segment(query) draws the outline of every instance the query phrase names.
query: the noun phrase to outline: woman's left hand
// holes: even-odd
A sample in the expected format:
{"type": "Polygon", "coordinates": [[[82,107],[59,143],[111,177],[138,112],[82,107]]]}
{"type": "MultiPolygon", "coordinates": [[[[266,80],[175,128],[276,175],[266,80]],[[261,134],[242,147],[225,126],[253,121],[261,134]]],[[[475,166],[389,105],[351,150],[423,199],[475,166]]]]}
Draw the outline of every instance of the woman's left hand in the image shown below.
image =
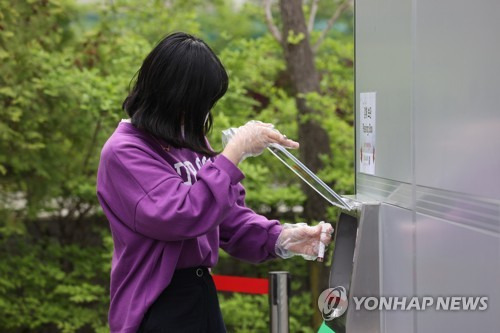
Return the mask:
{"type": "Polygon", "coordinates": [[[331,236],[333,232],[333,227],[328,223],[321,222],[315,226],[309,226],[305,223],[289,224],[284,224],[283,229],[278,238],[275,248],[277,255],[283,258],[289,258],[296,255],[300,255],[307,260],[316,260],[318,257],[320,246],[320,242],[327,246],[331,241],[331,236]]]}

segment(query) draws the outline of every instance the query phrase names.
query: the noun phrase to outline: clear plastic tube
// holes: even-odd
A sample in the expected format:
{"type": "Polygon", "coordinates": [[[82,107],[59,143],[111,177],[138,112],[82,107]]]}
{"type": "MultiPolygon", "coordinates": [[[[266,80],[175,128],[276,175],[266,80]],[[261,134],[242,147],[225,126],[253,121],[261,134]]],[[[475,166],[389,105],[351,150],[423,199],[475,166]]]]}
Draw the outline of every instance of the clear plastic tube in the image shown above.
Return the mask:
{"type": "Polygon", "coordinates": [[[285,148],[282,146],[277,144],[273,144],[268,147],[268,150],[285,165],[326,200],[331,204],[340,208],[350,210],[353,208],[347,202],[327,185],[309,169],[285,148]]]}
{"type": "MultiPolygon", "coordinates": [[[[285,148],[278,144],[271,144],[267,149],[277,158],[319,194],[332,205],[349,210],[353,209],[350,204],[334,191],[301,162],[285,148]]],[[[230,128],[222,131],[222,141],[224,148],[228,142],[238,129],[235,128],[230,128]]]]}

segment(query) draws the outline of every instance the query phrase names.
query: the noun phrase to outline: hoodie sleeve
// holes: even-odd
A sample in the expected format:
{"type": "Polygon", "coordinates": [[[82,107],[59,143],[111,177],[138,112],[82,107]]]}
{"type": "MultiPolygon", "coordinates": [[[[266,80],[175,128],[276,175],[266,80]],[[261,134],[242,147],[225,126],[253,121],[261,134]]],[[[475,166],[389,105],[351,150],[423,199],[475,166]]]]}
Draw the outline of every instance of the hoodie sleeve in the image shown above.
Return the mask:
{"type": "Polygon", "coordinates": [[[238,188],[239,193],[236,206],[235,204],[219,226],[220,234],[220,247],[231,255],[239,259],[254,263],[257,263],[277,257],[275,253],[275,245],[282,228],[281,224],[276,220],[269,220],[265,217],[256,213],[247,207],[244,202],[245,191],[242,185],[239,183],[238,188]]]}
{"type": "Polygon", "coordinates": [[[205,234],[217,227],[226,217],[227,213],[232,211],[238,198],[239,190],[238,184],[244,177],[240,170],[226,158],[221,155],[213,162],[206,163],[197,173],[197,181],[192,185],[185,185],[183,180],[171,166],[161,162],[139,147],[130,146],[125,148],[111,149],[104,164],[104,176],[100,179],[107,184],[101,187],[107,189],[99,195],[111,210],[125,215],[119,218],[136,232],[153,239],[165,241],[174,241],[194,238],[205,234]]]}

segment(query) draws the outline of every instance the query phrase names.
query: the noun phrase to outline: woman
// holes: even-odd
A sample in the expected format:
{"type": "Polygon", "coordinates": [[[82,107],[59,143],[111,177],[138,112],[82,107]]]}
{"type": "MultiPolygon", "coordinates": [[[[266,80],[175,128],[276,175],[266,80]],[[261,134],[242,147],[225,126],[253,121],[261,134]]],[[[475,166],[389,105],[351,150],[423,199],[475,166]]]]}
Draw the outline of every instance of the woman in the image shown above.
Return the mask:
{"type": "Polygon", "coordinates": [[[219,246],[233,256],[254,263],[260,262],[279,256],[285,258],[295,255],[302,255],[307,259],[313,259],[317,256],[319,240],[328,245],[332,229],[329,224],[322,224],[325,232],[321,233],[321,226],[289,225],[282,226],[278,221],[271,221],[247,208],[244,203],[245,191],[240,182],[244,176],[237,166],[244,157],[259,155],[270,143],[278,143],[290,148],[297,148],[298,144],[282,135],[268,124],[252,122],[239,128],[219,156],[210,147],[205,137],[212,124],[211,109],[227,90],[228,78],[223,66],[209,47],[201,40],[183,33],[175,33],[164,38],[145,59],[138,74],[137,81],[122,106],[131,119],[122,121],[102,149],[97,182],[97,195],[110,224],[114,245],[111,274],[109,324],[112,332],[225,332],[214,283],[208,269],[217,263],[219,246]]]}

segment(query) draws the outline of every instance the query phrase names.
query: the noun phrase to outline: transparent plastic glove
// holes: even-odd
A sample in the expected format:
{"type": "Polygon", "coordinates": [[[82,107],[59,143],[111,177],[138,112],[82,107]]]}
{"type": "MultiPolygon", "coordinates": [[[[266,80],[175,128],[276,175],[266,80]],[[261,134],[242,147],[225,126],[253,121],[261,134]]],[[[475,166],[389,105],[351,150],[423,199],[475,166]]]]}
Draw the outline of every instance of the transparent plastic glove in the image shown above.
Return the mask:
{"type": "Polygon", "coordinates": [[[239,163],[247,157],[260,155],[266,147],[273,143],[277,143],[287,148],[298,148],[299,144],[296,142],[286,138],[286,136],[282,134],[271,124],[253,120],[246,123],[245,125],[238,128],[232,128],[222,131],[222,143],[225,148],[223,154],[226,155],[226,153],[234,158],[235,162],[239,163]]]}
{"type": "Polygon", "coordinates": [[[289,224],[287,223],[283,225],[283,229],[279,236],[275,246],[275,251],[278,256],[285,259],[298,255],[302,256],[305,260],[316,260],[321,247],[319,242],[322,242],[325,247],[331,242],[331,236],[333,232],[333,227],[328,223],[321,222],[315,226],[309,226],[305,223],[289,224]]]}

